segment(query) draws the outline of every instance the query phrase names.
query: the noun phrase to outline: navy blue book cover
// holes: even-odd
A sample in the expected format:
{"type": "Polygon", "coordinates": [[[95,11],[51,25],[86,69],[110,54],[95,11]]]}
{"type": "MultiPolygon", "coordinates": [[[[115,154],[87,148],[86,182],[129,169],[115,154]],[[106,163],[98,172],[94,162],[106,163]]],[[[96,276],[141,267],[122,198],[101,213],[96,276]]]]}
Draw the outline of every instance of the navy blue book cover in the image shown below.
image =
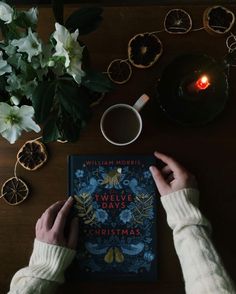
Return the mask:
{"type": "Polygon", "coordinates": [[[156,281],[157,258],[156,254],[156,205],[157,191],[149,169],[150,165],[155,164],[155,160],[154,156],[146,156],[142,155],[130,156],[88,156],[70,155],[68,162],[68,194],[75,197],[74,213],[79,217],[79,241],[76,258],[69,271],[69,277],[73,279],[80,279],[101,280],[103,279],[137,281],[156,281]]]}

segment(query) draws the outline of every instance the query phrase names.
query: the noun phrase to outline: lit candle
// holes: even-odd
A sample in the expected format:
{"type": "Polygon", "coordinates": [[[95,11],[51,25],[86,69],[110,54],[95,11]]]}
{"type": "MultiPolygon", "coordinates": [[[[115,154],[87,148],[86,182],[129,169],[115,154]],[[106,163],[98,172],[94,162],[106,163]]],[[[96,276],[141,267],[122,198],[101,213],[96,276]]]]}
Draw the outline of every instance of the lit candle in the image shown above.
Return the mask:
{"type": "Polygon", "coordinates": [[[205,75],[202,76],[197,80],[195,84],[196,90],[203,90],[207,89],[210,84],[209,81],[208,77],[205,75]]]}
{"type": "Polygon", "coordinates": [[[191,84],[187,86],[188,91],[192,93],[198,93],[200,91],[206,90],[209,86],[210,84],[209,79],[207,75],[202,75],[195,83],[195,81],[191,83],[191,84]]]}

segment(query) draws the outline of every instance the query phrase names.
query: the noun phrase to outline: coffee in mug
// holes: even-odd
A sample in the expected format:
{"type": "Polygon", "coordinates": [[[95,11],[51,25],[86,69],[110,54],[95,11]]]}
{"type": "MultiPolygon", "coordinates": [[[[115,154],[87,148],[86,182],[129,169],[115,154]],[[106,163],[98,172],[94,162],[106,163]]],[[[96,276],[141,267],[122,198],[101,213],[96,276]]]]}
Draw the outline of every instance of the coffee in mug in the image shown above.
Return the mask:
{"type": "Polygon", "coordinates": [[[137,101],[133,106],[126,104],[117,104],[110,107],[105,111],[101,119],[100,125],[103,136],[111,143],[115,145],[122,146],[129,144],[133,142],[137,139],[141,132],[142,128],[142,120],[139,112],[149,99],[149,97],[144,93],[137,101]]]}

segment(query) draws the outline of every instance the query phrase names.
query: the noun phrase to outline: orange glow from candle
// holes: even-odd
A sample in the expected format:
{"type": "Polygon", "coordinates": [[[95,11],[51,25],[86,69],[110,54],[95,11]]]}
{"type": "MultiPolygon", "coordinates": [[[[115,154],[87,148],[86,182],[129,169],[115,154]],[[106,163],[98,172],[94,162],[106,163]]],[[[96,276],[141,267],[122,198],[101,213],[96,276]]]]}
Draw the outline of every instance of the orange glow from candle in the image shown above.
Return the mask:
{"type": "Polygon", "coordinates": [[[209,81],[208,77],[205,75],[202,76],[196,81],[195,86],[197,90],[203,90],[207,89],[210,84],[209,81]]]}

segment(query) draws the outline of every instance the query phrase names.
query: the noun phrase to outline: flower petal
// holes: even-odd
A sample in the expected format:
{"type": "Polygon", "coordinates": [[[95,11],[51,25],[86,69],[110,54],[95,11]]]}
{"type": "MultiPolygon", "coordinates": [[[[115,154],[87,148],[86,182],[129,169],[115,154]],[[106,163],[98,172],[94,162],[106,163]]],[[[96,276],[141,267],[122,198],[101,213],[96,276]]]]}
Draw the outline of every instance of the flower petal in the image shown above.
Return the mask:
{"type": "Polygon", "coordinates": [[[0,19],[6,23],[4,24],[8,24],[12,22],[13,18],[14,11],[7,3],[0,1],[0,19]]]}
{"type": "Polygon", "coordinates": [[[6,117],[10,112],[11,110],[11,106],[6,103],[0,102],[0,119],[2,119],[6,117]]]}
{"type": "Polygon", "coordinates": [[[31,117],[29,118],[33,117],[34,113],[35,112],[33,107],[31,106],[24,105],[20,107],[19,112],[20,116],[25,117],[31,117]]]}
{"type": "Polygon", "coordinates": [[[55,26],[56,30],[53,35],[54,39],[58,42],[63,43],[61,44],[66,44],[68,39],[69,38],[71,37],[69,31],[63,26],[58,23],[55,23],[55,26]]]}
{"type": "Polygon", "coordinates": [[[77,40],[79,34],[79,30],[77,28],[76,31],[73,33],[71,33],[71,36],[74,41],[78,41],[77,40]]]}
{"type": "Polygon", "coordinates": [[[4,132],[8,127],[8,123],[7,125],[3,120],[0,119],[0,133],[4,132]]]}
{"type": "Polygon", "coordinates": [[[79,85],[81,82],[82,77],[85,76],[85,72],[81,69],[82,63],[80,62],[76,62],[76,61],[74,58],[73,60],[70,64],[69,68],[67,70],[68,74],[70,74],[79,85]]]}
{"type": "Polygon", "coordinates": [[[36,133],[40,132],[41,128],[30,118],[24,118],[22,122],[21,123],[21,128],[25,130],[26,131],[30,131],[32,130],[36,132],[36,133]]]}
{"type": "Polygon", "coordinates": [[[9,106],[8,104],[4,103],[0,103],[0,132],[2,136],[8,140],[11,144],[14,143],[21,134],[22,130],[29,131],[34,130],[32,131],[38,132],[40,131],[40,127],[33,121],[32,116],[34,115],[34,111],[33,107],[25,105],[21,106],[20,108],[16,106],[9,106]]]}
{"type": "Polygon", "coordinates": [[[18,52],[24,52],[28,54],[28,62],[31,62],[32,57],[35,56],[39,55],[42,51],[42,46],[41,41],[37,38],[37,34],[32,32],[32,30],[30,27],[28,30],[28,34],[27,36],[23,38],[17,39],[12,40],[11,43],[13,46],[18,47],[18,52]]]}
{"type": "Polygon", "coordinates": [[[65,59],[64,64],[68,74],[70,74],[79,85],[81,83],[81,79],[85,74],[83,70],[81,69],[83,52],[84,46],[83,48],[77,40],[79,34],[79,30],[77,29],[74,33],[70,33],[65,27],[57,23],[55,25],[56,30],[53,35],[53,36],[57,43],[56,44],[55,49],[56,51],[53,56],[57,56],[62,57],[65,59]]]}
{"type": "Polygon", "coordinates": [[[6,139],[12,144],[18,139],[21,134],[21,129],[16,125],[12,125],[14,126],[9,126],[11,127],[7,129],[0,134],[6,139]]]}

